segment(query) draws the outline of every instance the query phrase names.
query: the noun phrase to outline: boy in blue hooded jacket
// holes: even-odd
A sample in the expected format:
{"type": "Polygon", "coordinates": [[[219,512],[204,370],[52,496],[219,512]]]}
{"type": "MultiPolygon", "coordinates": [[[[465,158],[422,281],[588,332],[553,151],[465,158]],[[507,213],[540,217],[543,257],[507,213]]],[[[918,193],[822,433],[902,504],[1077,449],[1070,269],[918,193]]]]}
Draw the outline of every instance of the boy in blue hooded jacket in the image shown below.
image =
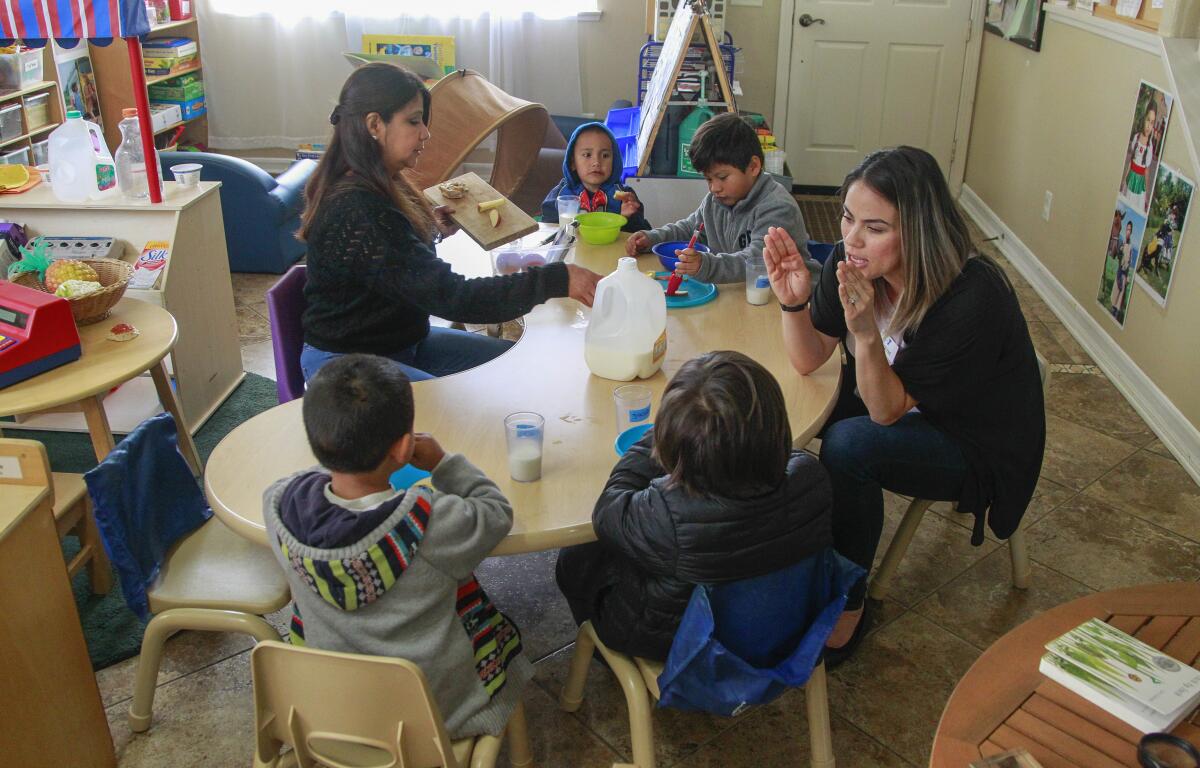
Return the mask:
{"type": "Polygon", "coordinates": [[[600,211],[619,213],[629,219],[622,229],[631,233],[650,228],[635,193],[620,184],[623,160],[612,133],[603,123],[591,122],[578,127],[571,135],[563,161],[564,179],[549,192],[542,205],[542,222],[558,223],[557,199],[561,196],[575,195],[580,199],[580,213],[600,211]]]}

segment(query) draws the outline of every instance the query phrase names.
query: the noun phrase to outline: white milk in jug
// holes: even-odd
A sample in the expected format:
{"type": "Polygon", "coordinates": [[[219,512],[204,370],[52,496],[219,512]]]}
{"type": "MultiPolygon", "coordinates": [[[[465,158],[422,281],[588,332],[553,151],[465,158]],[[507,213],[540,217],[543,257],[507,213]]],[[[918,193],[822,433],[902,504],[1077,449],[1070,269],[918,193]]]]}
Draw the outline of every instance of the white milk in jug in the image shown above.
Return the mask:
{"type": "Polygon", "coordinates": [[[585,336],[585,360],[592,373],[603,378],[622,381],[653,376],[661,367],[667,347],[665,296],[661,284],[638,271],[636,258],[622,257],[615,272],[600,280],[597,286],[591,317],[585,336]]]}

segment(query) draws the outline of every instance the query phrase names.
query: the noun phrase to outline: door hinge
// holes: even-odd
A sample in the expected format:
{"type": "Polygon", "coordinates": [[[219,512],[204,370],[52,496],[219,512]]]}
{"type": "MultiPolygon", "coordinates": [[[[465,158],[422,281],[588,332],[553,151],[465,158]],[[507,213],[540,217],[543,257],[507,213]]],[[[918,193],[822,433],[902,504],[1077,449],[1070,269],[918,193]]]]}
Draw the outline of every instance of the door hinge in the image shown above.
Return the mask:
{"type": "Polygon", "coordinates": [[[957,147],[957,137],[952,142],[949,165],[952,166],[956,157],[957,147]]]}
{"type": "Polygon", "coordinates": [[[972,38],[973,34],[973,19],[968,17],[968,26],[967,31],[966,42],[970,42],[972,38]]]}

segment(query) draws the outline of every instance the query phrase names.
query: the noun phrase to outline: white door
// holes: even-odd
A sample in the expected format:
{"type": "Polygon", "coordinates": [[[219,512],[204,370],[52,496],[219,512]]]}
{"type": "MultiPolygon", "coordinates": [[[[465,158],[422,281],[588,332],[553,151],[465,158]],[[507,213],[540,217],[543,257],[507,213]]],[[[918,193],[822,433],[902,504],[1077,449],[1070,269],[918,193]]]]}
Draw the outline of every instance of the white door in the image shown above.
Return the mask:
{"type": "MultiPolygon", "coordinates": [[[[785,47],[787,30],[781,30],[780,54],[791,54],[787,70],[785,148],[794,182],[803,185],[837,186],[865,154],[877,148],[905,144],[924,148],[936,157],[945,173],[950,173],[971,17],[971,0],[783,0],[782,21],[787,22],[787,6],[792,6],[790,50],[785,47]]],[[[781,55],[781,69],[788,59],[781,55]]]]}

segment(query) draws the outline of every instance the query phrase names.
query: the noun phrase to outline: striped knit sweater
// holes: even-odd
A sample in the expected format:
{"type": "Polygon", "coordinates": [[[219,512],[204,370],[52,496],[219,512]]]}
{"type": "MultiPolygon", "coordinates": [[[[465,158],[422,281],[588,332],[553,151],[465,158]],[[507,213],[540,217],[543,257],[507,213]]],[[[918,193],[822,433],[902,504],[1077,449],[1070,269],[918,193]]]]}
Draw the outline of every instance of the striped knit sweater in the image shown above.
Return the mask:
{"type": "Polygon", "coordinates": [[[471,572],[512,528],[512,508],[495,484],[461,455],[450,454],[431,473],[435,490],[419,486],[363,512],[337,506],[325,496],[328,476],[319,471],[304,471],[274,483],[264,495],[264,518],[272,549],[289,578],[293,599],[292,642],[329,650],[406,658],[419,665],[427,677],[451,738],[501,733],[533,670],[522,654],[519,631],[491,603],[471,572]]]}

